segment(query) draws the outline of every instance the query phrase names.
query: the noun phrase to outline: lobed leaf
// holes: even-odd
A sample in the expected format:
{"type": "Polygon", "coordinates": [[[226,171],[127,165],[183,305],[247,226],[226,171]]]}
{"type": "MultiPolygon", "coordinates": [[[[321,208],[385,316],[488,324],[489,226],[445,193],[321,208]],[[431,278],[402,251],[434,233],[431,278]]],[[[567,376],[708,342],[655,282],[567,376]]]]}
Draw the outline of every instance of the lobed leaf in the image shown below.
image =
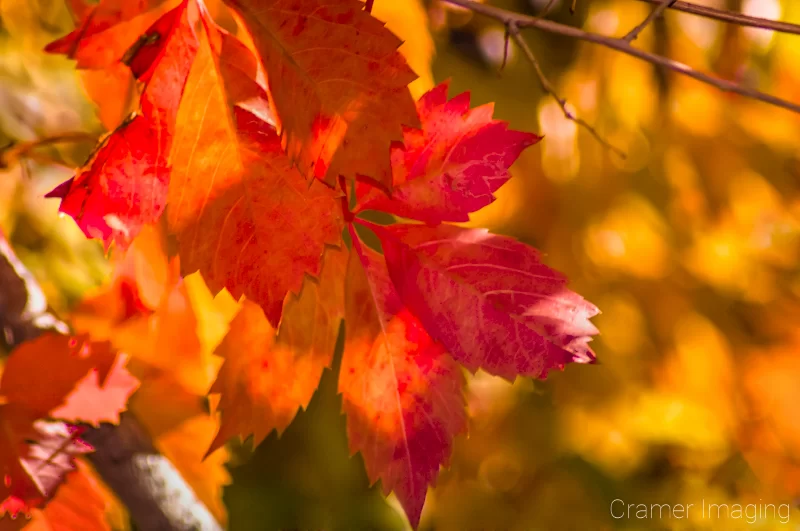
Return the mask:
{"type": "Polygon", "coordinates": [[[442,342],[456,359],[472,372],[481,368],[492,374],[512,380],[518,375],[544,379],[550,369],[562,369],[568,362],[591,363],[596,359],[587,342],[598,332],[589,319],[598,313],[597,308],[567,288],[565,277],[541,263],[539,251],[507,237],[492,234],[483,229],[468,229],[447,225],[432,227],[404,224],[381,226],[369,224],[381,240],[389,273],[400,298],[434,338],[442,342]]]}
{"type": "Polygon", "coordinates": [[[348,439],[351,450],[361,452],[371,482],[381,480],[384,494],[394,491],[414,528],[418,525],[429,485],[434,485],[441,466],[447,466],[452,452],[453,437],[467,429],[462,373],[443,345],[431,338],[418,319],[403,306],[398,294],[394,289],[382,257],[362,244],[351,227],[354,242],[347,273],[346,342],[340,370],[339,387],[347,420],[348,439]]]}
{"type": "Polygon", "coordinates": [[[251,52],[239,41],[204,17],[208,38],[204,40],[192,69],[178,117],[179,133],[172,153],[173,173],[169,191],[168,225],[178,238],[183,272],[188,273],[199,270],[214,293],[225,287],[237,299],[243,295],[261,306],[273,327],[278,325],[286,294],[300,291],[304,274],[318,275],[321,255],[326,243],[338,245],[343,222],[338,193],[319,182],[308,183],[292,165],[280,146],[280,140],[274,128],[263,119],[268,112],[266,94],[258,82],[258,65],[251,52]]]}
{"type": "Polygon", "coordinates": [[[66,474],[74,468],[73,457],[91,451],[91,447],[79,439],[80,430],[62,422],[41,420],[50,417],[73,423],[84,421],[96,424],[100,422],[118,422],[120,412],[126,409],[127,400],[140,384],[123,366],[125,358],[117,355],[107,343],[91,343],[84,337],[71,338],[52,332],[20,345],[7,360],[0,381],[0,395],[4,399],[0,409],[0,472],[5,479],[0,495],[3,509],[12,513],[25,512],[49,499],[66,474]]]}
{"type": "Polygon", "coordinates": [[[404,127],[403,144],[392,146],[393,191],[390,196],[366,184],[359,184],[359,203],[354,212],[373,209],[432,224],[445,221],[458,222],[469,220],[469,215],[494,201],[493,193],[509,180],[510,174],[508,170],[524,149],[541,140],[537,135],[508,129],[508,122],[492,119],[493,104],[469,109],[469,93],[463,93],[447,101],[448,82],[444,82],[423,95],[417,103],[417,109],[422,125],[421,129],[404,127]]]}
{"type": "Polygon", "coordinates": [[[217,352],[226,359],[210,392],[221,394],[217,409],[221,411],[220,429],[209,450],[210,454],[235,435],[247,436],[253,434],[256,445],[274,429],[280,434],[289,426],[299,408],[306,408],[326,367],[330,367],[344,309],[343,278],[346,253],[330,247],[325,253],[323,269],[319,280],[307,277],[300,295],[289,300],[277,335],[258,306],[248,300],[244,302],[239,313],[233,321],[229,332],[217,352]]]}
{"type": "MultiPolygon", "coordinates": [[[[184,85],[197,47],[197,41],[193,28],[196,12],[196,4],[185,0],[180,5],[157,20],[148,32],[152,35],[158,35],[157,46],[140,50],[144,54],[137,72],[147,84],[141,98],[141,113],[126,121],[106,139],[86,166],[74,177],[46,195],[62,199],[59,211],[72,216],[87,237],[102,239],[107,248],[112,241],[125,248],[144,225],[156,221],[165,208],[170,175],[168,157],[175,129],[175,120],[184,85]]],[[[131,59],[137,61],[138,55],[131,59]]]]}
{"type": "Polygon", "coordinates": [[[357,0],[341,0],[333,3],[316,0],[225,0],[239,14],[252,38],[266,72],[270,94],[284,148],[303,176],[314,176],[333,185],[340,174],[348,177],[365,176],[387,188],[391,188],[390,144],[402,136],[401,125],[418,126],[419,122],[408,86],[416,77],[398,50],[402,42],[364,9],[364,4],[357,0]]]}

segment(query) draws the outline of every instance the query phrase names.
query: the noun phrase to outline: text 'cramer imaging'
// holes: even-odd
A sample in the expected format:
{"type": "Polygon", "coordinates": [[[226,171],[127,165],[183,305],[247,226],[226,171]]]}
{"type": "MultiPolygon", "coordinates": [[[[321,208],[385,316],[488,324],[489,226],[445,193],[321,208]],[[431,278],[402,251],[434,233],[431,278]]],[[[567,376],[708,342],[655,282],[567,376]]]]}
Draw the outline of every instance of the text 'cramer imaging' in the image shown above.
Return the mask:
{"type": "Polygon", "coordinates": [[[663,503],[629,503],[621,499],[616,499],[611,502],[610,507],[611,516],[616,519],[633,519],[637,520],[652,519],[674,519],[681,520],[685,519],[730,520],[738,520],[753,524],[759,521],[772,521],[787,524],[790,519],[790,504],[786,503],[781,504],[767,503],[760,502],[747,504],[729,503],[710,503],[703,499],[698,503],[675,503],[671,504],[663,503]]]}

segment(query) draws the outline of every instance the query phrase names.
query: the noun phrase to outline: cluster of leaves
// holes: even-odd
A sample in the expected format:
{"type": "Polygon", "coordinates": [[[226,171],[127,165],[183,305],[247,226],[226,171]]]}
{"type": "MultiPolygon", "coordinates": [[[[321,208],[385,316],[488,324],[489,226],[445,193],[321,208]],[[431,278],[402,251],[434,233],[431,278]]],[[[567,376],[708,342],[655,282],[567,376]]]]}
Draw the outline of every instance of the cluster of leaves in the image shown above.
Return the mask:
{"type": "MultiPolygon", "coordinates": [[[[448,99],[444,83],[414,102],[407,85],[416,77],[397,49],[401,42],[355,0],[326,4],[317,0],[228,0],[227,5],[243,24],[242,32],[223,30],[202,0],[128,2],[105,0],[94,6],[74,1],[77,29],[46,48],[75,59],[79,69],[94,71],[128,68],[141,87],[138,110],[111,132],[75,176],[50,193],[88,236],[127,252],[161,220],[178,250],[155,294],[122,276],[115,288],[125,303],[112,327],[85,326],[95,338],[103,332],[119,349],[139,351],[138,359],[151,370],[163,369],[156,345],[140,346],[130,335],[139,322],[157,339],[180,328],[158,309],[188,304],[183,277],[199,271],[212,294],[228,292],[238,301],[227,333],[215,351],[224,361],[209,392],[219,400],[220,428],[207,452],[218,450],[232,435],[253,436],[256,444],[274,429],[285,430],[300,407],[306,407],[325,368],[330,366],[342,318],[347,326],[339,383],[352,451],[362,452],[369,478],[396,494],[414,527],[418,524],[427,490],[451,455],[453,437],[466,430],[462,366],[512,380],[518,375],[540,379],[571,362],[590,363],[595,358],[587,343],[597,330],[589,321],[598,309],[567,289],[565,278],[542,263],[539,252],[510,238],[456,225],[494,200],[493,193],[510,179],[508,168],[539,136],[509,129],[506,123],[492,118],[492,105],[470,109],[468,93],[448,99]],[[406,220],[385,226],[370,221],[369,211],[380,211],[406,220]]],[[[208,391],[206,363],[199,374],[181,373],[190,395],[208,391]]],[[[50,407],[34,417],[58,417],[50,407]]]]}
{"type": "Polygon", "coordinates": [[[92,447],[80,438],[87,425],[97,426],[101,422],[117,423],[130,397],[139,385],[139,381],[126,369],[127,356],[119,353],[107,342],[94,342],[85,335],[71,337],[52,332],[22,344],[5,363],[0,381],[0,421],[3,427],[0,467],[4,477],[1,510],[15,517],[21,512],[29,513],[32,507],[41,505],[51,498],[66,475],[76,469],[74,458],[91,451],[92,447]]]}

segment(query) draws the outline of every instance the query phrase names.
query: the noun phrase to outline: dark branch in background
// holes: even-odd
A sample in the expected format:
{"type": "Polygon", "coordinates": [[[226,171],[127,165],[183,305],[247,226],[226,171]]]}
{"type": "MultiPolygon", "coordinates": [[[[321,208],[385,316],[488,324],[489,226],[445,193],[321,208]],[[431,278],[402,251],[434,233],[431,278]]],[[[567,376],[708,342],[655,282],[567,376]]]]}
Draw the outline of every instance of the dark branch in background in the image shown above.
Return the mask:
{"type": "MultiPolygon", "coordinates": [[[[539,67],[535,57],[519,34],[519,30],[525,28],[533,28],[550,33],[600,45],[640,59],[665,69],[682,74],[724,91],[733,93],[800,114],[800,105],[748,87],[698,71],[687,65],[660,55],[655,54],[635,48],[630,43],[647,25],[670,6],[684,11],[693,10],[700,7],[684,2],[676,2],[668,0],[643,0],[658,5],[643,22],[623,38],[610,37],[551,21],[510,11],[470,0],[439,0],[442,2],[471,10],[475,13],[495,19],[506,26],[507,35],[513,36],[530,60],[545,91],[554,96],[561,106],[567,117],[587,128],[586,122],[579,122],[566,111],[565,102],[552,91],[552,87],[539,67]]],[[[800,26],[730,13],[725,21],[749,26],[800,34],[800,26]]],[[[722,20],[727,12],[719,10],[709,10],[701,15],[722,20]]],[[[589,126],[589,131],[597,138],[601,137],[589,126]]]]}
{"type": "MultiPolygon", "coordinates": [[[[219,524],[170,462],[156,451],[145,431],[130,413],[123,413],[119,425],[104,424],[97,428],[87,426],[82,438],[96,449],[86,456],[102,478],[126,506],[138,529],[150,531],[222,531],[219,524]]],[[[16,256],[6,240],[0,232],[0,329],[6,345],[12,348],[45,332],[68,333],[68,326],[49,311],[43,292],[37,282],[16,256]]]]}
{"type": "MultiPolygon", "coordinates": [[[[775,31],[785,33],[800,35],[800,25],[741,14],[729,11],[704,6],[682,1],[675,1],[670,7],[671,9],[695,15],[741,26],[752,27],[775,31]]],[[[659,4],[661,0],[638,0],[652,4],[659,4]]]]}

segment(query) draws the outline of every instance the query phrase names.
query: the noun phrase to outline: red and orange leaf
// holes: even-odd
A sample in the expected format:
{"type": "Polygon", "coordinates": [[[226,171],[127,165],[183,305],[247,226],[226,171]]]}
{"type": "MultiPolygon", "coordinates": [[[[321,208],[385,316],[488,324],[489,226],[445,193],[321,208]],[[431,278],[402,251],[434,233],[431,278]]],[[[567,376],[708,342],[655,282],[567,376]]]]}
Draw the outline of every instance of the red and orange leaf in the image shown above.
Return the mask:
{"type": "Polygon", "coordinates": [[[356,0],[325,2],[318,0],[227,0],[228,5],[238,12],[253,40],[267,75],[271,100],[278,122],[283,144],[291,159],[306,177],[314,176],[333,185],[340,174],[352,178],[360,174],[391,188],[390,144],[402,138],[401,125],[417,126],[419,122],[408,86],[416,77],[398,50],[402,42],[364,9],[364,4],[356,0]]]}
{"type": "Polygon", "coordinates": [[[109,342],[90,342],[86,336],[71,337],[53,333],[47,333],[16,348],[6,362],[0,381],[0,394],[7,404],[24,407],[33,420],[46,417],[55,417],[72,423],[88,419],[114,423],[125,408],[125,399],[137,388],[137,382],[118,361],[118,355],[109,342]],[[57,417],[53,414],[60,409],[63,415],[57,417]]]}
{"type": "Polygon", "coordinates": [[[551,369],[562,369],[568,362],[591,363],[596,357],[587,344],[598,331],[589,319],[598,313],[597,308],[566,287],[566,278],[543,264],[538,251],[511,238],[492,234],[482,229],[468,229],[447,225],[434,227],[401,224],[383,227],[369,224],[381,240],[390,275],[401,299],[434,338],[442,342],[456,359],[472,372],[481,368],[492,374],[511,380],[520,375],[543,379],[551,369]]]}
{"type": "MultiPolygon", "coordinates": [[[[151,34],[159,36],[157,49],[142,48],[141,74],[148,82],[141,99],[141,113],[126,121],[106,139],[86,166],[73,178],[60,185],[46,196],[62,198],[59,211],[72,216],[87,237],[102,239],[107,248],[113,240],[125,248],[144,225],[155,222],[164,210],[169,182],[169,153],[175,128],[175,119],[184,84],[197,49],[197,40],[192,27],[197,14],[195,3],[185,0],[180,5],[157,20],[150,30],[151,34]]],[[[138,53],[132,60],[138,60],[138,53]]]]}
{"type": "Polygon", "coordinates": [[[441,466],[447,466],[452,452],[453,437],[467,429],[462,373],[456,362],[447,354],[443,345],[433,340],[420,323],[403,305],[393,287],[382,256],[366,247],[358,241],[355,231],[351,230],[354,242],[348,269],[346,304],[346,343],[340,371],[339,390],[343,397],[343,409],[347,416],[347,429],[350,449],[363,455],[368,476],[372,482],[381,479],[384,494],[394,491],[414,528],[418,525],[428,487],[435,484],[441,466]]]}
{"type": "Polygon", "coordinates": [[[6,480],[0,491],[4,510],[10,512],[27,511],[50,498],[66,473],[73,469],[73,456],[91,451],[90,447],[78,438],[81,430],[61,422],[44,421],[43,418],[58,418],[73,423],[85,420],[92,422],[115,422],[138,384],[121,364],[120,359],[107,343],[92,343],[82,336],[73,338],[53,333],[47,333],[16,348],[6,362],[0,381],[0,394],[3,404],[0,408],[0,472],[6,480]]]}
{"type": "Polygon", "coordinates": [[[51,411],[50,416],[54,418],[68,419],[72,422],[80,422],[97,426],[102,422],[119,423],[119,413],[125,410],[129,398],[139,386],[139,381],[131,375],[125,367],[128,360],[127,356],[121,353],[116,358],[114,364],[102,383],[99,379],[98,370],[92,370],[77,383],[73,391],[67,395],[62,405],[51,411]],[[102,404],[104,408],[98,408],[97,404],[102,404]]]}
{"type": "MultiPolygon", "coordinates": [[[[79,459],[76,462],[77,468],[66,476],[64,483],[58,489],[54,497],[41,509],[33,509],[30,520],[17,519],[20,525],[15,529],[24,529],[28,531],[110,531],[111,527],[106,518],[106,507],[108,496],[106,489],[94,475],[86,463],[79,459]]],[[[7,529],[0,524],[0,530],[7,529]]]]}
{"type": "Polygon", "coordinates": [[[133,112],[138,105],[138,92],[130,69],[122,63],[118,63],[101,70],[85,70],[80,72],[80,78],[85,92],[88,97],[97,107],[97,115],[101,123],[107,131],[113,131],[133,112]]]}
{"type": "Polygon", "coordinates": [[[149,316],[160,306],[180,279],[178,258],[167,259],[164,236],[156,226],[144,226],[140,234],[134,240],[128,249],[120,253],[113,253],[111,258],[114,265],[111,281],[82,300],[73,311],[70,317],[71,323],[75,330],[84,333],[89,333],[94,340],[113,340],[118,327],[128,320],[149,316]]]}
{"type": "Polygon", "coordinates": [[[0,425],[2,432],[0,439],[0,472],[5,480],[0,488],[0,498],[4,499],[0,505],[0,515],[7,513],[15,517],[21,513],[28,515],[34,507],[40,506],[52,497],[67,474],[75,469],[75,458],[94,449],[79,438],[81,430],[58,421],[34,420],[24,406],[13,404],[0,405],[0,425]]]}
{"type": "Polygon", "coordinates": [[[473,109],[469,109],[469,93],[463,93],[447,101],[448,82],[444,82],[425,94],[416,104],[422,124],[422,129],[405,127],[403,144],[392,147],[393,188],[391,198],[379,190],[366,184],[359,184],[360,200],[355,212],[368,209],[379,210],[403,217],[434,224],[445,221],[460,222],[469,220],[469,215],[494,201],[493,193],[510,179],[509,168],[525,148],[541,139],[537,135],[508,129],[508,122],[492,119],[493,105],[489,104],[473,109]]]}
{"type": "Polygon", "coordinates": [[[103,0],[92,8],[81,2],[71,2],[78,23],[76,29],[67,35],[51,43],[45,48],[47,52],[66,55],[77,60],[77,69],[99,69],[107,67],[122,59],[125,54],[158,18],[177,4],[177,0],[103,0]]]}
{"type": "Polygon", "coordinates": [[[212,453],[234,435],[246,437],[252,433],[256,445],[274,429],[282,433],[294,418],[299,408],[306,408],[319,383],[323,370],[331,364],[344,308],[344,276],[346,252],[329,247],[325,252],[323,269],[319,280],[307,277],[300,295],[289,298],[277,336],[259,307],[247,300],[231,325],[230,331],[216,353],[226,358],[210,393],[221,393],[217,408],[221,413],[220,429],[208,452],[212,453]]]}
{"type": "Polygon", "coordinates": [[[250,51],[237,39],[219,28],[204,16],[208,39],[204,39],[190,75],[178,118],[179,133],[172,152],[173,172],[169,190],[169,226],[178,238],[182,268],[186,274],[199,270],[213,293],[225,287],[237,299],[243,295],[261,306],[273,327],[278,325],[286,294],[300,291],[305,274],[318,275],[324,244],[338,245],[343,221],[338,193],[319,182],[308,183],[292,165],[280,146],[280,139],[272,126],[263,120],[268,108],[265,91],[258,83],[258,64],[250,51]]]}

